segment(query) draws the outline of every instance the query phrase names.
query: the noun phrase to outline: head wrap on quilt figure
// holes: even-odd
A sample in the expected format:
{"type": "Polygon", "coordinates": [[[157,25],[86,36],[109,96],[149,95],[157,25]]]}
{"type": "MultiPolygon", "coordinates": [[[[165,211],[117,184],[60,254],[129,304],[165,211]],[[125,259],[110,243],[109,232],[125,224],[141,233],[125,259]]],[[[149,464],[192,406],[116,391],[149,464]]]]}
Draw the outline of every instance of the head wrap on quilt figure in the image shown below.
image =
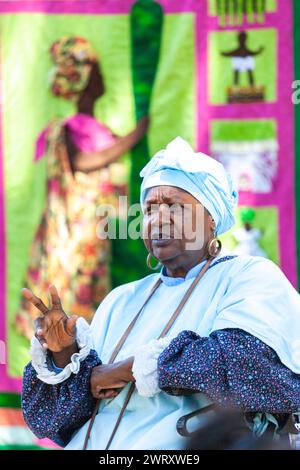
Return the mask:
{"type": "Polygon", "coordinates": [[[51,71],[50,82],[51,89],[54,95],[62,97],[71,100],[76,101],[81,93],[86,87],[88,83],[93,64],[98,62],[96,54],[89,42],[84,38],[75,36],[73,37],[63,37],[53,43],[50,49],[50,54],[55,66],[51,71]]]}

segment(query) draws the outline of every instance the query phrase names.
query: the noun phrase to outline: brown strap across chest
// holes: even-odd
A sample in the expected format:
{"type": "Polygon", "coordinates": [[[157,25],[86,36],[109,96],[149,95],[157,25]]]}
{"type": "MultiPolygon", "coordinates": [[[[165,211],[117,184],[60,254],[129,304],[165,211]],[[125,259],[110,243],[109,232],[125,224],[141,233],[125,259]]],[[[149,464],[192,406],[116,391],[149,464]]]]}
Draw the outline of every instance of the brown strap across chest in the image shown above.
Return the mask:
{"type": "MultiPolygon", "coordinates": [[[[176,320],[190,296],[198,283],[208,269],[213,259],[211,257],[202,268],[201,270],[194,280],[171,317],[159,336],[158,339],[166,335],[176,320]]],[[[115,359],[133,328],[142,311],[147,303],[161,284],[162,280],[158,279],[142,306],[127,328],[118,342],[107,364],[113,363],[115,359]]],[[[135,383],[132,382],[126,396],[115,425],[105,449],[108,450],[115,435],[125,410],[132,395],[135,389],[135,383]]],[[[98,412],[101,400],[98,399],[93,412],[87,431],[83,447],[83,450],[86,450],[88,442],[95,419],[98,412]]]]}

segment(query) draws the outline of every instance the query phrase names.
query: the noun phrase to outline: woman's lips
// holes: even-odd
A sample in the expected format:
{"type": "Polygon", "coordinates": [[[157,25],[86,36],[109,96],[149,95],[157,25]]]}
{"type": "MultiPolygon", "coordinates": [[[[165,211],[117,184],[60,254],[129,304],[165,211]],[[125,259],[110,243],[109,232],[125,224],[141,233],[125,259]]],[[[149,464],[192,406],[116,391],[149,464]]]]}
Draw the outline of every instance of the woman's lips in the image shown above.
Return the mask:
{"type": "Polygon", "coordinates": [[[172,242],[173,240],[173,238],[161,238],[157,239],[153,239],[152,241],[152,245],[156,247],[162,247],[166,246],[172,242]]]}

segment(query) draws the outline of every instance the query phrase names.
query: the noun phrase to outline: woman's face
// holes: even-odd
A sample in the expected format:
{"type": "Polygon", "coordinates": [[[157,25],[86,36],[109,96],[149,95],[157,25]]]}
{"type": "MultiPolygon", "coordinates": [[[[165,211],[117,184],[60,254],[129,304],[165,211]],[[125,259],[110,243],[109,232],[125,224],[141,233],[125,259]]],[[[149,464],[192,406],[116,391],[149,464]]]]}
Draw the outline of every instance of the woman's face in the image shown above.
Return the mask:
{"type": "Polygon", "coordinates": [[[78,66],[72,63],[70,65],[67,61],[61,63],[54,68],[51,80],[51,89],[54,95],[60,97],[67,99],[77,99],[85,93],[96,100],[96,99],[104,94],[104,84],[98,63],[88,64],[78,66]]]}
{"type": "Polygon", "coordinates": [[[193,261],[200,260],[205,257],[207,244],[212,237],[215,226],[214,222],[206,209],[191,194],[177,187],[165,186],[157,186],[150,189],[146,196],[143,209],[144,213],[143,234],[144,232],[144,242],[149,252],[165,266],[170,269],[176,269],[187,266],[193,266],[193,261]]]}

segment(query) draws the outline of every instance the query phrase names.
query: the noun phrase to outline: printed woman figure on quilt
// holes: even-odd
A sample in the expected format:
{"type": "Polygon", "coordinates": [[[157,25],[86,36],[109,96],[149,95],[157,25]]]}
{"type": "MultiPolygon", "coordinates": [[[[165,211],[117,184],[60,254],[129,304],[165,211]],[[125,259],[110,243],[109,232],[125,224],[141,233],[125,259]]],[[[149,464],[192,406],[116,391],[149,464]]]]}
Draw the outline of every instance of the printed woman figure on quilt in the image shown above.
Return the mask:
{"type": "MultiPolygon", "coordinates": [[[[117,160],[135,145],[145,135],[148,125],[148,118],[142,118],[133,131],[122,137],[117,136],[94,116],[94,106],[97,99],[105,94],[105,86],[95,51],[86,39],[81,37],[63,37],[53,43],[50,49],[50,53],[54,66],[51,82],[51,91],[57,97],[73,101],[76,106],[76,113],[65,119],[54,119],[40,134],[36,143],[35,162],[46,156],[47,174],[47,191],[45,208],[31,246],[28,269],[25,283],[28,288],[44,292],[55,281],[67,310],[90,321],[99,303],[111,289],[109,268],[110,254],[110,240],[97,237],[97,226],[99,219],[96,215],[97,207],[101,204],[112,204],[117,207],[119,195],[126,195],[126,174],[124,165],[117,160]]],[[[15,318],[15,326],[19,333],[30,339],[34,330],[33,321],[37,313],[30,303],[24,297],[15,318]]]]}

